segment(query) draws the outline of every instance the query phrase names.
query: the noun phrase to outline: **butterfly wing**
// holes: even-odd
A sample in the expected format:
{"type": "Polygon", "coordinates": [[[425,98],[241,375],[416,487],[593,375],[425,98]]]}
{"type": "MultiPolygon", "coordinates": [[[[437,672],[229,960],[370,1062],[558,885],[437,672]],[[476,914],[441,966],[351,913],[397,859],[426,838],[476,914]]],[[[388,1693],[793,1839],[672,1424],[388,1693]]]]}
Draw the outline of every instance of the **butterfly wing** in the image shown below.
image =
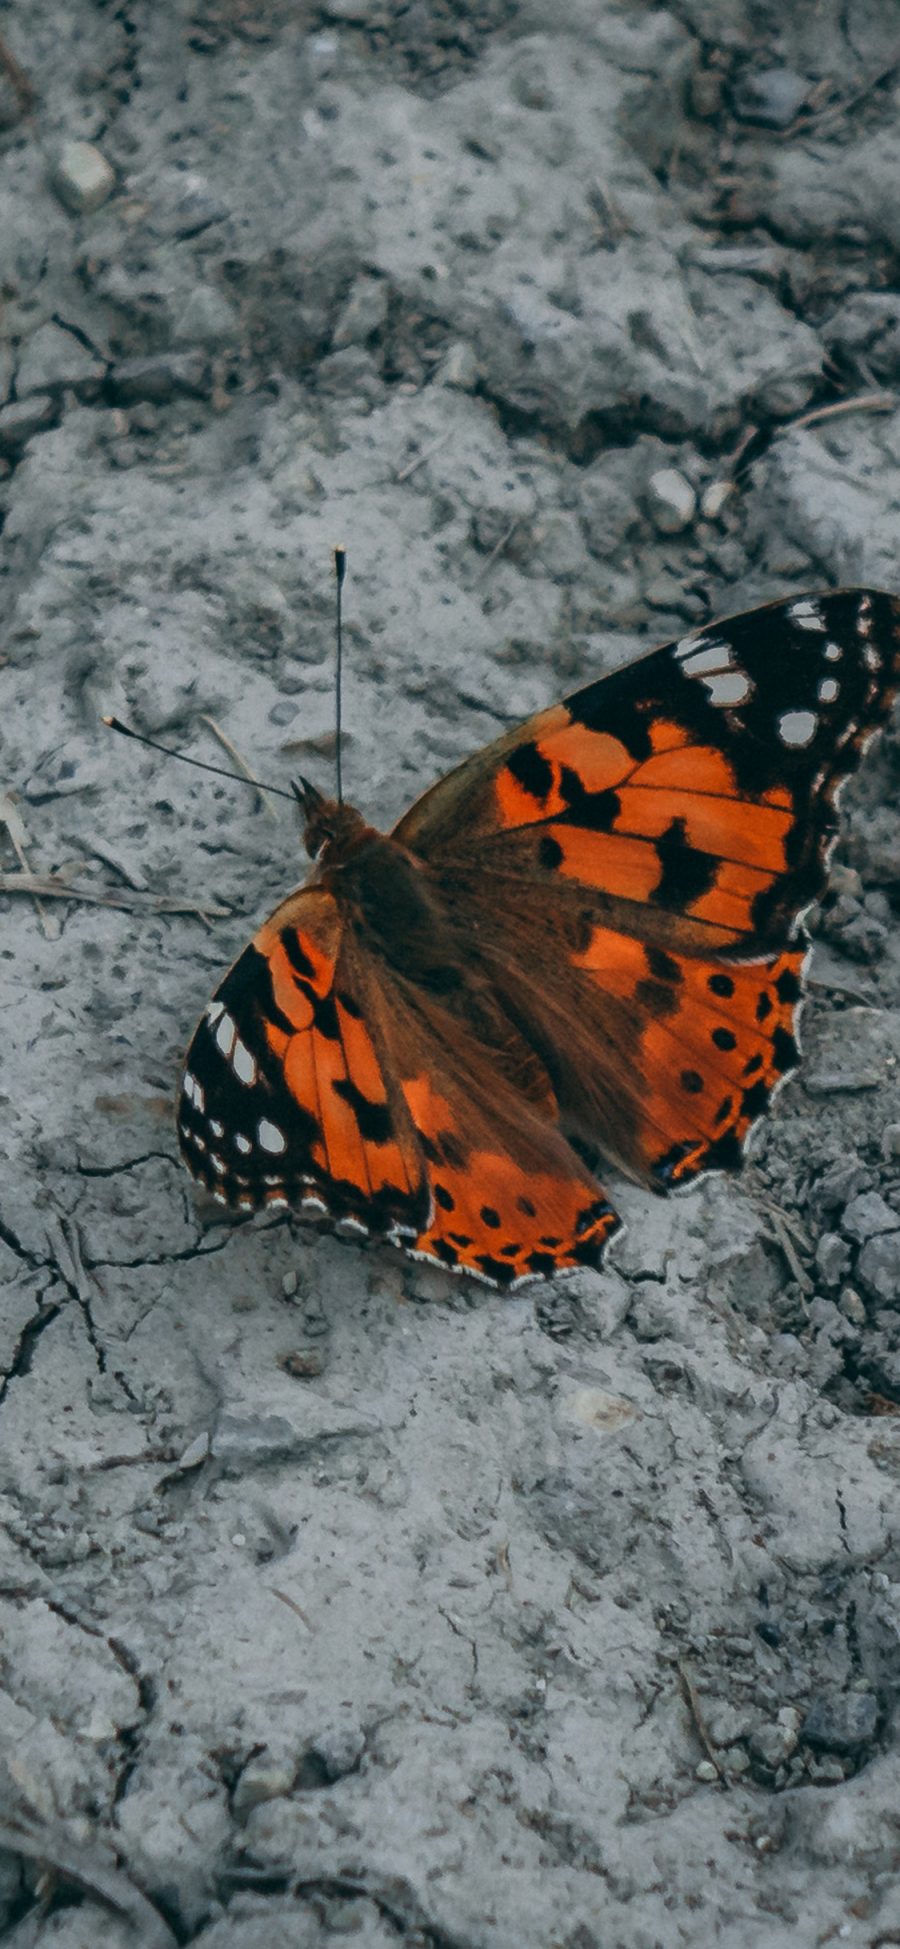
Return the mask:
{"type": "Polygon", "coordinates": [[[588,686],[500,739],[437,784],[401,821],[393,836],[431,864],[453,909],[468,914],[493,978],[547,1064],[564,1119],[632,1173],[662,1184],[685,1181],[705,1167],[739,1163],[746,1136],[776,1085],[797,1061],[794,1030],[803,958],[797,920],[824,885],[840,787],[890,708],[900,672],[900,603],[888,594],[855,590],[777,603],[685,637],[588,686]]]}
{"type": "Polygon", "coordinates": [[[219,1201],[240,1210],[292,1206],[311,1215],[327,1213],[353,1230],[415,1237],[429,1220],[431,1201],[420,1149],[402,1096],[374,1042],[348,959],[342,914],[330,893],[313,888],[290,895],[260,930],[227,975],[204,1014],[188,1051],[177,1110],[181,1150],[192,1173],[219,1201]]]}
{"type": "Polygon", "coordinates": [[[327,1215],[351,1231],[385,1236],[414,1253],[505,1287],[554,1270],[598,1263],[603,1244],[619,1224],[594,1177],[558,1131],[553,1102],[532,1083],[529,1101],[490,1066],[486,1050],[437,1000],[384,969],[363,947],[330,891],[311,888],[292,895],[263,926],[227,975],[204,1014],[189,1048],[178,1107],[180,1146],[190,1170],[222,1203],[243,1211],[290,1206],[308,1215],[327,1215]]]}

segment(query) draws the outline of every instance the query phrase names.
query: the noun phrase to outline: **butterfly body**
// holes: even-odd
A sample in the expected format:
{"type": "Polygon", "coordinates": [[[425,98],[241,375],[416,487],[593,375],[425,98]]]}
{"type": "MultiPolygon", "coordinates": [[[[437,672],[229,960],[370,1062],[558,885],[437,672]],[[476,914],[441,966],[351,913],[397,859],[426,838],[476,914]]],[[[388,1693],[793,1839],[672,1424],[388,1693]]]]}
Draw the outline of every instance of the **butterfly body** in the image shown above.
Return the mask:
{"type": "Polygon", "coordinates": [[[597,1154],[661,1191],[741,1161],[749,1132],[798,1058],[795,1034],[805,950],[798,919],[823,887],[840,785],[888,712],[900,669],[900,603],[877,592],[858,590],[771,605],[655,651],[505,734],[433,786],[388,835],[306,784],[298,790],[314,871],[264,925],[227,976],[193,1037],[180,1099],[179,1128],[185,1161],[220,1201],[238,1210],[289,1206],[358,1234],[372,1234],[501,1286],[599,1261],[619,1222],[592,1170],[597,1154]]]}

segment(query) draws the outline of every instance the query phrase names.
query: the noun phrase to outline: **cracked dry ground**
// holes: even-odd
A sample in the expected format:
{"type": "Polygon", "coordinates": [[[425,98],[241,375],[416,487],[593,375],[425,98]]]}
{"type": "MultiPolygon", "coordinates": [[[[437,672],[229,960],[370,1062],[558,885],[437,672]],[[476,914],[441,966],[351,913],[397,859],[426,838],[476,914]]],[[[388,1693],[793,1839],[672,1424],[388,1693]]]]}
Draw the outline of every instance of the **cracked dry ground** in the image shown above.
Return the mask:
{"type": "Polygon", "coordinates": [[[713,613],[841,580],[896,586],[900,347],[897,52],[890,10],[852,0],[801,11],[734,2],[618,9],[606,0],[421,0],[407,6],[248,0],[16,0],[0,9],[0,36],[27,79],[0,72],[0,595],[2,1116],[0,1507],[0,1934],[28,1949],[295,1949],[341,1940],[411,1949],[779,1949],[900,1942],[900,1755],[897,1747],[900,1178],[897,736],[887,735],[852,791],[817,933],[804,1058],[744,1173],[668,1205],[623,1189],[629,1233],[606,1271],[508,1303],[283,1223],[231,1229],[198,1209],[175,1161],[170,1102],[180,1053],[220,970],[297,872],[295,834],[250,795],[109,742],[97,719],[111,709],[215,762],[214,720],[265,777],[329,779],[333,753],[329,545],[350,545],[346,773],[351,795],[386,824],[437,771],[566,688],[713,613]],[[51,186],[61,144],[93,143],[114,169],[114,190],[92,214],[74,215],[51,186]],[[665,533],[648,483],[666,467],[682,475],[683,525],[665,533]],[[74,882],[98,904],[8,890],[23,861],[38,878],[74,882]]]}

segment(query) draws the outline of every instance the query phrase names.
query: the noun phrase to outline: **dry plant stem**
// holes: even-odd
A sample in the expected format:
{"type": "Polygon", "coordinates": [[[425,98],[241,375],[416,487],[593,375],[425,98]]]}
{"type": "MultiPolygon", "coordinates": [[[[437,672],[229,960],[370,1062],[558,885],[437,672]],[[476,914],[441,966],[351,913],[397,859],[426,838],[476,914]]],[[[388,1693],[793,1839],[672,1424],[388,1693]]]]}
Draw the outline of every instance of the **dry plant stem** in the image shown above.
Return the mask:
{"type": "Polygon", "coordinates": [[[898,404],[897,395],[883,392],[873,392],[817,408],[786,423],[776,430],[775,438],[796,429],[806,427],[849,413],[860,411],[882,412],[887,413],[895,411],[898,404]]]}
{"type": "Polygon", "coordinates": [[[450,432],[445,432],[424,449],[394,475],[394,479],[397,484],[403,483],[436,452],[447,443],[451,436],[450,432]]]}
{"type": "MultiPolygon", "coordinates": [[[[6,793],[0,795],[0,820],[5,824],[11,844],[21,867],[26,873],[30,873],[30,865],[25,848],[27,837],[26,830],[18,809],[6,793]]],[[[39,898],[34,895],[34,904],[45,938],[56,939],[58,932],[57,923],[46,914],[39,898]]]]}
{"type": "Polygon", "coordinates": [[[313,1628],[308,1617],[302,1609],[289,1594],[273,1587],[271,1594],[277,1598],[295,1613],[307,1629],[312,1632],[313,1628]]]}
{"type": "Polygon", "coordinates": [[[518,516],[500,538],[491,551],[475,578],[476,583],[482,581],[487,575],[497,560],[505,551],[520,525],[520,519],[518,516]]]}
{"type": "Polygon", "coordinates": [[[96,890],[72,885],[61,879],[22,872],[15,874],[0,874],[0,894],[18,894],[66,899],[134,912],[186,914],[205,919],[230,917],[230,909],[208,903],[202,905],[175,897],[151,895],[142,898],[138,894],[109,890],[96,890]]]}
{"type": "Polygon", "coordinates": [[[765,1208],[771,1227],[771,1238],[779,1247],[795,1280],[804,1296],[810,1295],[814,1289],[814,1283],[801,1263],[799,1259],[782,1216],[774,1206],[766,1202],[765,1208]]]}
{"type": "Polygon", "coordinates": [[[3,37],[0,35],[0,67],[7,75],[25,111],[31,110],[36,102],[36,92],[26,73],[10,50],[3,37]]]}
{"type": "Polygon", "coordinates": [[[203,713],[200,720],[208,727],[244,777],[255,786],[265,810],[273,821],[278,823],[278,814],[271,799],[248,764],[244,759],[228,736],[210,715],[203,713]]]}
{"type": "Polygon", "coordinates": [[[696,1691],[686,1667],[683,1662],[679,1661],[677,1667],[683,1694],[700,1744],[708,1761],[714,1766],[720,1785],[727,1786],[727,1781],[709,1735],[696,1691]]]}
{"type": "Polygon", "coordinates": [[[0,1823],[0,1847],[40,1865],[49,1875],[84,1894],[126,1919],[138,1930],[143,1949],[175,1949],[175,1938],[161,1915],[126,1875],[107,1864],[96,1849],[76,1847],[63,1833],[29,1823],[20,1825],[13,1820],[0,1823]]]}
{"type": "Polygon", "coordinates": [[[805,118],[799,118],[787,129],[782,132],[781,139],[786,140],[809,132],[817,135],[825,128],[840,120],[850,111],[864,101],[880,86],[894,75],[900,65],[900,57],[896,57],[881,69],[857,90],[836,103],[823,105],[820,109],[815,109],[805,118]]]}

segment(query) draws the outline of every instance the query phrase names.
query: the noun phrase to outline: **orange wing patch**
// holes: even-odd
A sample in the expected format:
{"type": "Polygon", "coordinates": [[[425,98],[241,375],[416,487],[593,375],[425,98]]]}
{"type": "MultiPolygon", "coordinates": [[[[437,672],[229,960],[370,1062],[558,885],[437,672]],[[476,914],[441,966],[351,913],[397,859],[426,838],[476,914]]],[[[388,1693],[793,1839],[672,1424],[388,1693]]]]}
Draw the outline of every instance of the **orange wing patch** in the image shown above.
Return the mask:
{"type": "Polygon", "coordinates": [[[425,1073],[405,1080],[403,1091],[426,1156],[433,1207],[431,1221],[416,1237],[409,1250],[505,1288],[579,1266],[598,1266],[607,1240],[619,1229],[620,1221],[594,1179],[555,1128],[548,1124],[523,1130],[519,1143],[508,1131],[509,1149],[490,1149],[468,1135],[466,1121],[425,1073]]]}
{"type": "Polygon", "coordinates": [[[738,1166],[749,1131],[768,1106],[772,1093],[799,1061],[794,1028],[800,999],[804,949],[794,949],[760,962],[715,961],[668,953],[606,928],[596,928],[586,951],[575,958],[575,965],[587,972],[602,992],[615,995],[634,1010],[639,1024],[633,1059],[631,1143],[631,1166],[663,1186],[686,1183],[704,1169],[738,1166]]]}
{"type": "Polygon", "coordinates": [[[268,921],[225,979],[198,1029],[189,1050],[179,1109],[181,1147],[191,1170],[221,1202],[241,1210],[292,1205],[310,1214],[329,1214],[357,1231],[411,1235],[419,1230],[430,1208],[422,1158],[401,1097],[390,1091],[378,1050],[351,982],[340,981],[342,929],[337,907],[328,893],[312,890],[291,897],[268,921]]]}

